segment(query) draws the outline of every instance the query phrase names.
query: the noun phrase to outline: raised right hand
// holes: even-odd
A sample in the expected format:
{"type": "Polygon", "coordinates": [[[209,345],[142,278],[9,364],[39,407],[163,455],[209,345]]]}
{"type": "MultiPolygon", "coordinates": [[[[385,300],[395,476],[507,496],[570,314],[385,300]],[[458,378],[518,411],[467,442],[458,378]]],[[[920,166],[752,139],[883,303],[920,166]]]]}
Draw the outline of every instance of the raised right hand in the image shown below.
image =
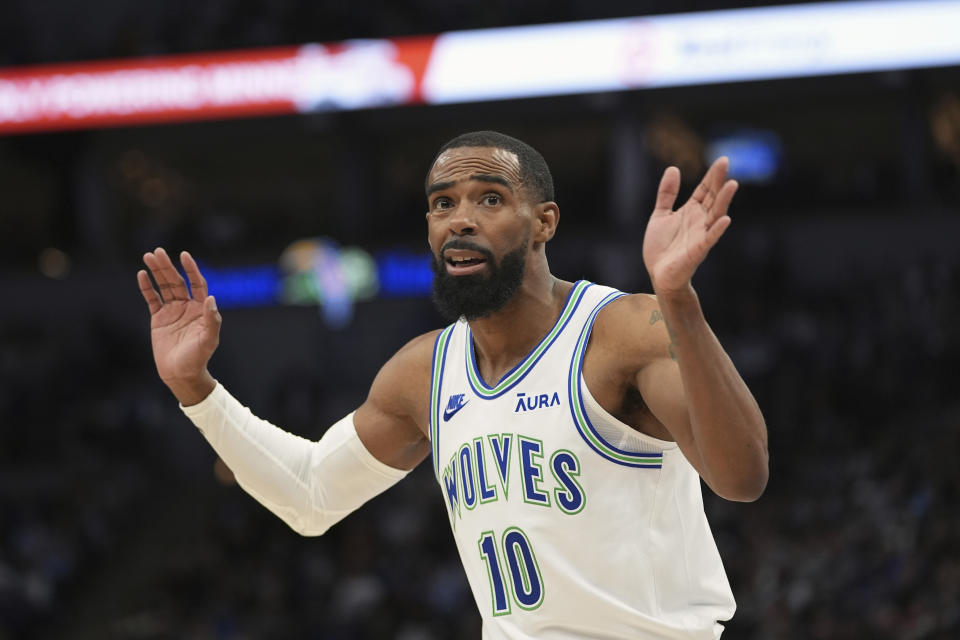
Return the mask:
{"type": "Polygon", "coordinates": [[[137,275],[138,283],[151,315],[151,340],[156,367],[160,377],[184,406],[198,403],[212,391],[217,383],[207,371],[207,365],[219,343],[219,332],[222,319],[217,309],[214,297],[208,295],[207,285],[195,262],[188,252],[181,252],[180,259],[190,282],[191,297],[184,280],[175,268],[169,256],[162,247],[147,253],[142,257],[159,288],[158,294],[145,270],[140,270],[137,275]]]}

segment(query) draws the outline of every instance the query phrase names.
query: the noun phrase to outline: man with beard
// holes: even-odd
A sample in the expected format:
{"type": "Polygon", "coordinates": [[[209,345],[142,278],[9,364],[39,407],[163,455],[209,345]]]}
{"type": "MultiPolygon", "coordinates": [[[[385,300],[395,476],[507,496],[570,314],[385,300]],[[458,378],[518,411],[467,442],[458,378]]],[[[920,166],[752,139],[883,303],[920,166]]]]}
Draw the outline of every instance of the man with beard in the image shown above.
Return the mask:
{"type": "Polygon", "coordinates": [[[643,242],[643,255],[656,295],[630,295],[584,281],[566,282],[550,274],[544,247],[556,231],[559,215],[549,171],[541,155],[523,142],[495,132],[473,132],[442,146],[426,177],[428,237],[436,274],[433,299],[453,324],[411,340],[381,368],[363,405],[330,428],[318,443],[300,439],[254,416],[213,379],[206,366],[217,345],[221,316],[192,257],[180,254],[194,297],[162,248],[143,256],[159,288],[159,296],[144,270],[137,277],[150,311],[153,348],[159,374],[245,489],[302,535],[320,535],[341,518],[393,484],[430,454],[462,561],[482,617],[484,638],[717,638],[736,607],[703,510],[700,479],[724,499],[752,502],[762,493],[768,477],[767,431],[757,404],[704,319],[690,279],[731,221],[726,212],[738,185],[726,179],[727,159],[715,161],[687,203],[673,211],[681,177],[676,167],[665,170],[643,242]]]}

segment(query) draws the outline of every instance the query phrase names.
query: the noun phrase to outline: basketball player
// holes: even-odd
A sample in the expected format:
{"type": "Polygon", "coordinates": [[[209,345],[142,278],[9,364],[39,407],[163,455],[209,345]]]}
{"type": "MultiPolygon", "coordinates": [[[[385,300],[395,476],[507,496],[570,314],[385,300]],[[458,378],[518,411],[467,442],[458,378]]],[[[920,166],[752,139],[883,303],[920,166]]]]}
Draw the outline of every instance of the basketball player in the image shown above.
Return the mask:
{"type": "Polygon", "coordinates": [[[221,317],[192,256],[180,255],[193,296],[163,248],[143,256],[160,291],[155,290],[146,271],[138,272],[139,285],[150,310],[153,351],[159,375],[246,491],[303,535],[318,535],[430,456],[470,586],[483,619],[483,638],[717,638],[736,606],[703,510],[700,479],[724,499],[752,502],[763,492],[768,476],[767,430],[756,402],[706,322],[690,281],[695,271],[730,223],[727,210],[738,184],[726,179],[727,159],[715,161],[687,203],[673,211],[681,177],[676,167],[665,170],[643,242],[643,257],[656,295],[628,295],[596,283],[563,281],[550,274],[544,247],[556,232],[559,215],[549,171],[541,155],[523,142],[494,132],[474,132],[443,145],[426,177],[428,239],[434,258],[436,304],[454,323],[411,340],[380,369],[363,405],[332,426],[318,443],[301,439],[253,415],[216,382],[206,367],[217,345],[221,317]]]}

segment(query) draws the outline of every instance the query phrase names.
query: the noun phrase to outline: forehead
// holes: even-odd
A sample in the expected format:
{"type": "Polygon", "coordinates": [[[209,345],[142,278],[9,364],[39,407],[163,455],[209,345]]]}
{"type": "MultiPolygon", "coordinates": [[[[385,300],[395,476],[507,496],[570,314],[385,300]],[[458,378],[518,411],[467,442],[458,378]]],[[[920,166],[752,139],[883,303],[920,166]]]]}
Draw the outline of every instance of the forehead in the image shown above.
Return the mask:
{"type": "Polygon", "coordinates": [[[521,186],[520,162],[516,154],[510,151],[493,147],[456,147],[445,151],[436,159],[428,175],[428,185],[439,182],[455,182],[468,179],[473,175],[480,174],[501,176],[514,185],[521,186]]]}

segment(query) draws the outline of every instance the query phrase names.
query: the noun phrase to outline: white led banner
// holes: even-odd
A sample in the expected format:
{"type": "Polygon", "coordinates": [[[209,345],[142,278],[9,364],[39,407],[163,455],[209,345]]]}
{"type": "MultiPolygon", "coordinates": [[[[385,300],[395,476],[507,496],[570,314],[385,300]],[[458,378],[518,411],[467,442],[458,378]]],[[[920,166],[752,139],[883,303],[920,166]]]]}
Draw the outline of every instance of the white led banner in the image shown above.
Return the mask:
{"type": "Polygon", "coordinates": [[[0,69],[0,134],[44,130],[377,107],[418,103],[437,104],[874,71],[960,64],[960,0],[917,0],[806,4],[444,33],[439,35],[182,56],[0,69]]]}
{"type": "Polygon", "coordinates": [[[437,39],[424,82],[423,95],[429,103],[443,103],[832,74],[960,64],[960,1],[924,0],[907,2],[860,2],[798,5],[684,14],[442,34],[437,39]]]}

